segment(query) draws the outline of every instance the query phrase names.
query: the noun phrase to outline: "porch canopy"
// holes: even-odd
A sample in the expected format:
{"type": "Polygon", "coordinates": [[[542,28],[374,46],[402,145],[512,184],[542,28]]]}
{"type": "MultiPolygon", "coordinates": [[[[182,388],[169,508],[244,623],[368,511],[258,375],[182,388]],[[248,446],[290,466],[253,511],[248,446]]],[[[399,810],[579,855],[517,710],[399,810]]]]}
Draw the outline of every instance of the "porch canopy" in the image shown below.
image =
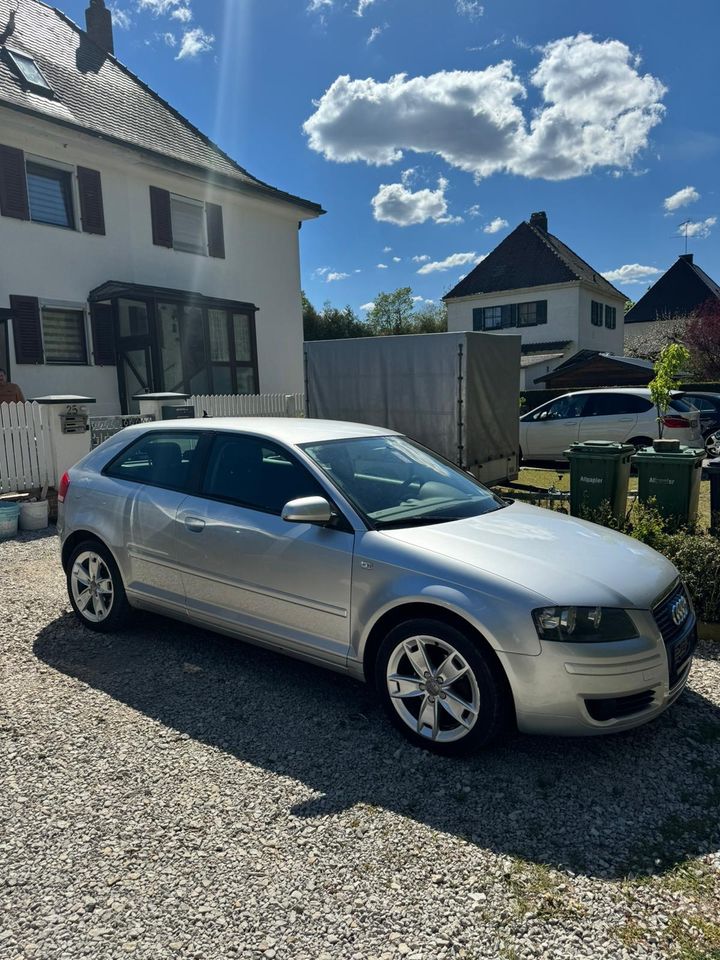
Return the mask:
{"type": "Polygon", "coordinates": [[[255,327],[256,304],[209,296],[197,292],[111,280],[92,290],[89,295],[96,348],[102,362],[117,364],[120,401],[124,413],[136,412],[135,394],[162,391],[183,392],[189,394],[250,394],[259,392],[255,327]]]}

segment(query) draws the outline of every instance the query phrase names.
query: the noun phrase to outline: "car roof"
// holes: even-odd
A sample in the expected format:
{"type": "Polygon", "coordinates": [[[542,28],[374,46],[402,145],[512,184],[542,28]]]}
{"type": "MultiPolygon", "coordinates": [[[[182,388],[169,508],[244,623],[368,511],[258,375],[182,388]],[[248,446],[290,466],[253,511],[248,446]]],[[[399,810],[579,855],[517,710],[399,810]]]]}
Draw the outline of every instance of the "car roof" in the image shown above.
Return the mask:
{"type": "Polygon", "coordinates": [[[303,418],[259,417],[202,417],[204,418],[165,420],[141,423],[126,429],[136,432],[156,431],[213,430],[234,431],[276,439],[287,444],[294,445],[324,441],[390,435],[397,435],[397,431],[386,428],[351,422],[303,418]]]}

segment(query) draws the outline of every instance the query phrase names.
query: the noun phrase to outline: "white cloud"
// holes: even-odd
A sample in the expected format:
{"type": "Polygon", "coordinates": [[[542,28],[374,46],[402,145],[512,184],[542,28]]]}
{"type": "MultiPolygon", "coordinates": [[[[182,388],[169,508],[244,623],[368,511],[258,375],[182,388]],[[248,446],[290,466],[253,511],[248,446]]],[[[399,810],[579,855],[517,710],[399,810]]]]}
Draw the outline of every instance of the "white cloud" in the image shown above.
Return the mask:
{"type": "Polygon", "coordinates": [[[370,311],[374,309],[375,305],[375,303],[371,301],[367,303],[360,306],[360,310],[365,311],[370,311]]]}
{"type": "Polygon", "coordinates": [[[482,212],[478,204],[474,204],[465,211],[467,215],[471,217],[471,218],[475,218],[481,216],[482,212]]]}
{"type": "Polygon", "coordinates": [[[339,281],[349,278],[350,274],[343,272],[328,272],[325,278],[325,282],[328,283],[339,281]]]}
{"type": "Polygon", "coordinates": [[[391,246],[386,246],[383,248],[383,252],[386,253],[393,251],[391,246]]]}
{"type": "Polygon", "coordinates": [[[162,34],[162,37],[167,46],[176,47],[177,43],[177,40],[174,34],[167,32],[162,34]]]}
{"type": "Polygon", "coordinates": [[[387,265],[382,263],[379,263],[376,265],[377,269],[380,269],[384,270],[389,268],[388,267],[387,265]]]}
{"type": "Polygon", "coordinates": [[[385,82],[371,78],[355,80],[339,75],[316,104],[316,110],[303,125],[311,149],[336,162],[362,161],[371,165],[388,165],[402,160],[405,151],[439,155],[452,166],[472,173],[478,178],[501,172],[556,181],[586,174],[598,167],[627,168],[647,144],[652,128],[661,121],[665,110],[660,101],[667,90],[656,77],[638,72],[638,61],[626,44],[616,40],[598,42],[585,33],[551,42],[539,51],[540,61],[529,82],[538,89],[541,103],[537,109],[523,111],[522,103],[528,96],[527,86],[509,59],[478,71],[442,71],[423,78],[397,74],[385,82]]]}
{"type": "Polygon", "coordinates": [[[205,33],[202,28],[198,27],[186,31],[182,36],[180,48],[176,58],[178,60],[193,58],[199,55],[210,51],[215,41],[215,36],[205,33]]]}
{"type": "Polygon", "coordinates": [[[423,223],[431,218],[436,222],[447,222],[447,202],[445,196],[448,180],[439,177],[437,190],[423,189],[413,192],[406,185],[410,171],[406,171],[402,176],[403,183],[381,184],[377,194],[371,200],[374,218],[379,221],[389,222],[399,226],[406,226],[423,223]]]}
{"type": "Polygon", "coordinates": [[[113,4],[108,4],[108,9],[111,10],[113,26],[123,30],[129,30],[132,25],[132,18],[129,11],[113,4]]]}
{"type": "Polygon", "coordinates": [[[174,10],[170,15],[171,19],[174,19],[182,23],[189,23],[193,18],[193,14],[189,7],[181,6],[174,10]]]}
{"type": "Polygon", "coordinates": [[[414,303],[419,303],[421,302],[427,304],[433,304],[435,301],[431,299],[424,298],[421,296],[413,296],[412,299],[414,303]]]}
{"type": "Polygon", "coordinates": [[[477,19],[484,15],[484,6],[477,0],[456,0],[456,10],[458,14],[466,16],[472,19],[477,19]]]}
{"type": "Polygon", "coordinates": [[[333,0],[310,0],[307,7],[307,11],[311,13],[321,11],[326,8],[332,8],[333,4],[333,0]]]}
{"type": "Polygon", "coordinates": [[[472,263],[480,262],[485,256],[479,256],[476,252],[469,252],[465,253],[456,253],[449,256],[441,261],[435,261],[424,264],[416,273],[423,275],[435,272],[441,272],[472,263]]]}
{"type": "Polygon", "coordinates": [[[384,29],[383,27],[376,26],[371,29],[365,44],[369,45],[373,43],[382,33],[384,29]]]}
{"type": "Polygon", "coordinates": [[[330,268],[326,266],[316,268],[313,272],[313,276],[317,278],[318,277],[322,277],[330,271],[330,268]]]}
{"type": "Polygon", "coordinates": [[[635,263],[636,264],[626,264],[614,270],[609,271],[602,274],[605,278],[612,283],[631,284],[637,284],[645,282],[652,279],[662,272],[660,270],[650,266],[646,266],[635,263]]]}
{"type": "Polygon", "coordinates": [[[713,216],[697,222],[690,221],[682,225],[680,229],[683,235],[685,235],[689,238],[698,238],[703,239],[708,237],[712,228],[717,224],[717,217],[713,216]]]}
{"type": "Polygon", "coordinates": [[[146,11],[151,12],[154,16],[158,16],[172,14],[173,10],[180,6],[186,6],[185,0],[137,0],[137,6],[140,11],[146,11]]]}
{"type": "Polygon", "coordinates": [[[509,223],[506,219],[498,217],[494,219],[483,228],[483,232],[487,234],[494,234],[508,227],[509,223]]]}
{"type": "Polygon", "coordinates": [[[423,263],[428,261],[431,259],[429,255],[416,255],[412,257],[413,261],[417,263],[423,263]]]}
{"type": "Polygon", "coordinates": [[[355,10],[355,16],[362,17],[367,8],[373,4],[376,0],[358,0],[358,4],[355,10]]]}
{"type": "Polygon", "coordinates": [[[393,262],[399,263],[400,261],[401,263],[402,258],[397,256],[393,256],[393,262]]]}
{"type": "Polygon", "coordinates": [[[670,214],[676,210],[700,199],[700,193],[692,186],[686,186],[665,199],[663,203],[666,213],[670,214]]]}

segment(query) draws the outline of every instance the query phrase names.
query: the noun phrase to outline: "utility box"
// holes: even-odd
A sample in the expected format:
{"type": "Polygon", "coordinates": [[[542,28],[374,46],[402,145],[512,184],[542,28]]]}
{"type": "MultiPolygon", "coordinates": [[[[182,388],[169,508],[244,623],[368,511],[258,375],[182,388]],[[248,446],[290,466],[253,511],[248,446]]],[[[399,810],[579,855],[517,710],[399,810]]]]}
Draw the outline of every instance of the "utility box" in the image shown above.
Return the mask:
{"type": "Polygon", "coordinates": [[[657,451],[651,446],[640,451],[632,458],[638,473],[638,499],[642,504],[654,500],[659,512],[675,526],[693,525],[697,517],[704,451],[679,445],[676,451],[657,451]]]}
{"type": "Polygon", "coordinates": [[[572,516],[587,516],[607,503],[612,514],[619,521],[626,515],[631,459],[635,448],[631,445],[602,440],[591,440],[574,444],[564,452],[570,463],[570,502],[572,516]]]}
{"type": "Polygon", "coordinates": [[[520,337],[474,332],[452,332],[305,342],[304,347],[308,417],[358,422],[399,431],[441,455],[489,485],[518,476],[520,337]]]}
{"type": "Polygon", "coordinates": [[[187,419],[191,419],[195,418],[195,411],[194,406],[190,405],[175,406],[171,405],[163,405],[161,408],[161,420],[187,419]]]}

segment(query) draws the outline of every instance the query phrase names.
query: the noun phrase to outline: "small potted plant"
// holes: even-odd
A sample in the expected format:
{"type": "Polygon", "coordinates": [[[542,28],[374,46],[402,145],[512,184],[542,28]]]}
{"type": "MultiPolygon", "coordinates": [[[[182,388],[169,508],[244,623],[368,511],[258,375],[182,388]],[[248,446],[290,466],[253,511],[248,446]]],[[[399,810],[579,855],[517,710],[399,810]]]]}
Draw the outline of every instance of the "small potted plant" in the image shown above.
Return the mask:
{"type": "Polygon", "coordinates": [[[683,345],[671,343],[664,346],[655,364],[655,377],[649,384],[652,400],[656,407],[659,438],[652,443],[655,450],[668,452],[678,450],[680,446],[679,440],[664,438],[665,419],[672,397],[672,392],[680,387],[678,375],[690,363],[690,353],[683,345]]]}

